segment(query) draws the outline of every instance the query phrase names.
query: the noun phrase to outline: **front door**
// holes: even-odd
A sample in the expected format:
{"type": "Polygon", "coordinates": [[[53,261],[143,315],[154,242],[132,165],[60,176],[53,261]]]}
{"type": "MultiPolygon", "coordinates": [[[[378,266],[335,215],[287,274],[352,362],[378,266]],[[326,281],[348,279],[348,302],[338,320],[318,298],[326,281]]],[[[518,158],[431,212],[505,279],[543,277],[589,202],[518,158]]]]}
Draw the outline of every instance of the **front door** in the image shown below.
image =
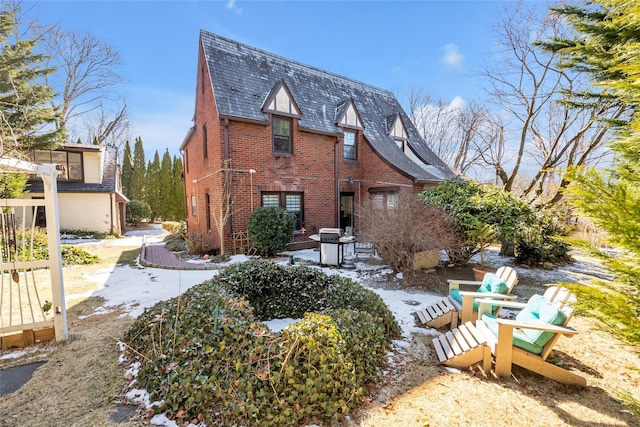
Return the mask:
{"type": "Polygon", "coordinates": [[[340,193],[340,227],[347,233],[353,234],[354,216],[354,193],[340,193]]]}

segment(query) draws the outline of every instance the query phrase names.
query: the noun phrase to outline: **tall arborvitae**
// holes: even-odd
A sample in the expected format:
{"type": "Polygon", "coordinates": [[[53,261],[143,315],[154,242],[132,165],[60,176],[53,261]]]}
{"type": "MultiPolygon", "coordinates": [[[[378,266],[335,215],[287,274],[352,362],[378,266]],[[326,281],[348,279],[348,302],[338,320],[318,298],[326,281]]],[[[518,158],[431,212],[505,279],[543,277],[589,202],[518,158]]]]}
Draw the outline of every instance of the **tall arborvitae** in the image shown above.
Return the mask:
{"type": "Polygon", "coordinates": [[[635,277],[636,282],[640,287],[640,268],[637,263],[640,252],[640,166],[640,87],[640,62],[638,56],[640,49],[640,3],[636,0],[592,0],[585,7],[566,5],[555,11],[566,17],[573,26],[577,34],[574,39],[552,40],[544,45],[567,56],[565,66],[591,75],[595,84],[592,93],[585,94],[587,100],[591,97],[608,96],[618,100],[629,108],[628,122],[611,123],[618,130],[619,138],[611,143],[611,147],[618,155],[612,169],[604,172],[593,170],[574,170],[572,176],[575,184],[568,188],[572,203],[610,235],[613,241],[629,251],[630,255],[626,264],[622,262],[617,263],[619,271],[635,277]]]}
{"type": "Polygon", "coordinates": [[[172,170],[172,160],[167,148],[161,160],[159,175],[159,182],[160,190],[158,194],[158,216],[160,219],[167,220],[171,218],[171,210],[170,197],[172,185],[171,186],[172,170]]]}
{"type": "Polygon", "coordinates": [[[139,137],[135,139],[133,158],[133,171],[131,177],[130,195],[126,195],[132,200],[136,200],[143,201],[144,199],[146,179],[146,160],[141,138],[139,137]]]}
{"type": "Polygon", "coordinates": [[[127,197],[132,198],[131,194],[133,174],[134,169],[133,166],[133,161],[130,144],[128,140],[125,143],[125,145],[122,162],[122,186],[123,192],[127,197]]]}
{"type": "Polygon", "coordinates": [[[162,189],[160,185],[160,161],[158,152],[156,150],[153,161],[148,163],[146,176],[145,195],[144,199],[150,207],[152,212],[151,220],[154,221],[159,218],[160,206],[160,193],[162,189]]]}
{"type": "Polygon", "coordinates": [[[41,83],[44,78],[54,71],[54,69],[41,67],[45,58],[42,54],[33,54],[37,39],[20,40],[18,34],[18,25],[16,18],[19,8],[8,1],[0,12],[0,139],[1,143],[0,154],[12,156],[22,156],[34,149],[51,149],[64,140],[65,134],[64,129],[56,130],[54,125],[58,117],[51,105],[54,95],[53,88],[41,83]]]}
{"type": "Polygon", "coordinates": [[[173,158],[171,196],[170,206],[172,207],[172,211],[171,215],[173,220],[178,221],[184,221],[186,216],[185,207],[185,199],[183,169],[181,157],[175,156],[173,158]]]}

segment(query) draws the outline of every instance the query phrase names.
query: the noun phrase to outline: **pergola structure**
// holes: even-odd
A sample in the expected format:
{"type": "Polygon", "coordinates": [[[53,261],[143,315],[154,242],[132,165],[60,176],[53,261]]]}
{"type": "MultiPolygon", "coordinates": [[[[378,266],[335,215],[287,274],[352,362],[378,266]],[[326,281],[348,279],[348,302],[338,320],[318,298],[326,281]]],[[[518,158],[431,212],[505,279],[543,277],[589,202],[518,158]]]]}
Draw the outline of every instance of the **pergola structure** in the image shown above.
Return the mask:
{"type": "Polygon", "coordinates": [[[0,348],[27,346],[36,342],[54,339],[60,341],[68,338],[68,333],[62,267],[58,210],[57,175],[56,164],[39,165],[15,158],[0,157],[0,173],[22,173],[40,176],[44,185],[44,199],[0,199],[0,254],[0,348]],[[33,240],[37,213],[43,209],[45,214],[48,245],[48,258],[44,260],[36,260],[34,255],[33,240]],[[48,269],[50,273],[51,295],[52,301],[44,300],[36,282],[36,270],[48,269]]]}

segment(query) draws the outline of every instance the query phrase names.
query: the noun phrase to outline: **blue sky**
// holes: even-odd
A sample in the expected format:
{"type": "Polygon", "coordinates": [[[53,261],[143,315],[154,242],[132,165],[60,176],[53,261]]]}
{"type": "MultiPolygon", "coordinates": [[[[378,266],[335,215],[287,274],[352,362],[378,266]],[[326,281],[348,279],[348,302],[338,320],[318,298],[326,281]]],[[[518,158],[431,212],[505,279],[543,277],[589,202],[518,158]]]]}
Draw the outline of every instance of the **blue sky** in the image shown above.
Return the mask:
{"type": "Polygon", "coordinates": [[[36,8],[41,22],[59,22],[62,28],[90,32],[119,51],[125,62],[119,71],[127,80],[117,91],[126,97],[134,126],[132,137],[141,136],[148,159],[157,149],[161,156],[166,149],[175,155],[192,122],[194,104],[199,30],[203,29],[291,59],[393,91],[402,102],[411,90],[419,89],[435,97],[449,101],[458,96],[466,100],[483,97],[480,78],[476,74],[493,47],[491,30],[500,9],[513,6],[516,2],[508,1],[234,1],[39,1],[36,8]]]}

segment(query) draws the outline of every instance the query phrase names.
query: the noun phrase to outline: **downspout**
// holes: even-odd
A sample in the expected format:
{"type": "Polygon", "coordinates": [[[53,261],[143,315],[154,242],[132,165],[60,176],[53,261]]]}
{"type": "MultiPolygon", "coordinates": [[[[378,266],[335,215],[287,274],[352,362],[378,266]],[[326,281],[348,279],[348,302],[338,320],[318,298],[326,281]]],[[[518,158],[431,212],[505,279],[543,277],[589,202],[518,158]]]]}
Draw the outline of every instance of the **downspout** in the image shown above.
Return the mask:
{"type": "Polygon", "coordinates": [[[229,119],[225,117],[224,122],[224,159],[228,161],[230,156],[229,151],[229,119]]]}
{"type": "Polygon", "coordinates": [[[188,232],[189,216],[190,214],[189,209],[189,205],[186,199],[191,197],[187,194],[186,177],[186,159],[184,154],[184,150],[180,149],[179,151],[182,158],[182,163],[183,169],[181,177],[183,184],[184,199],[183,201],[185,209],[185,223],[187,227],[188,232]]]}
{"type": "Polygon", "coordinates": [[[339,159],[339,145],[340,137],[338,136],[335,143],[334,147],[334,178],[335,206],[335,210],[334,214],[335,218],[334,220],[335,226],[337,229],[340,225],[339,221],[340,209],[339,179],[338,163],[339,159]]]}
{"type": "MultiPolygon", "coordinates": [[[[231,169],[232,167],[230,160],[229,134],[229,118],[224,118],[223,136],[224,142],[224,156],[225,160],[229,161],[226,166],[231,169]]],[[[232,210],[229,214],[228,222],[227,222],[229,229],[229,235],[232,236],[233,234],[233,213],[232,210]]],[[[229,192],[231,191],[231,182],[227,187],[229,192]]],[[[231,177],[231,174],[228,175],[231,177]]]]}
{"type": "Polygon", "coordinates": [[[110,193],[110,232],[113,236],[114,232],[114,193],[110,193]]]}

